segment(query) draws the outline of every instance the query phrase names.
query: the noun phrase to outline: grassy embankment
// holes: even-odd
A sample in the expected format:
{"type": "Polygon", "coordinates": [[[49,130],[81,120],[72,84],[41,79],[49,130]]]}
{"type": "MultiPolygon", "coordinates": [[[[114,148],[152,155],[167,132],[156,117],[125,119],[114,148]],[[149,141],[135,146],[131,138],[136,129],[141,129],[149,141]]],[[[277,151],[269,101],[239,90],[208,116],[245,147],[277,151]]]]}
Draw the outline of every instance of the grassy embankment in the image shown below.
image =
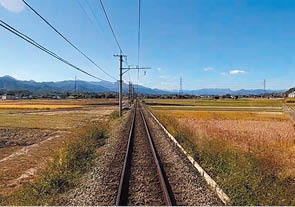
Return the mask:
{"type": "Polygon", "coordinates": [[[117,113],[115,110],[110,116],[110,120],[107,122],[96,123],[76,130],[73,134],[74,138],[70,142],[65,144],[65,146],[61,147],[53,157],[46,168],[39,171],[37,177],[33,183],[27,183],[18,191],[8,196],[0,198],[0,205],[53,205],[58,194],[62,193],[74,186],[81,176],[91,168],[98,155],[96,151],[101,146],[105,145],[105,140],[108,136],[111,120],[117,119],[117,113]]]}
{"type": "MultiPolygon", "coordinates": [[[[243,112],[202,112],[182,111],[154,110],[158,117],[165,126],[175,137],[178,141],[206,170],[221,186],[230,197],[233,205],[295,205],[295,200],[294,196],[295,192],[295,173],[290,169],[294,169],[294,141],[293,137],[285,140],[282,133],[275,134],[275,130],[271,132],[263,132],[260,136],[264,124],[269,124],[270,128],[281,122],[287,122],[288,118],[284,115],[279,115],[259,114],[243,112]],[[247,140],[247,134],[240,135],[239,133],[232,132],[231,125],[236,126],[252,124],[254,128],[259,122],[262,127],[258,129],[252,137],[247,140]],[[268,135],[274,140],[261,140],[268,133],[273,133],[275,136],[268,135]],[[200,126],[194,127],[194,124],[207,126],[205,125],[210,122],[209,126],[204,130],[200,126]],[[229,126],[223,125],[224,121],[228,121],[229,126]],[[193,119],[199,120],[195,124],[193,119]],[[278,138],[272,138],[277,136],[282,136],[278,138]],[[259,135],[259,139],[254,137],[259,135]],[[223,129],[224,126],[229,128],[223,129]]],[[[243,129],[239,132],[243,133],[247,129],[243,129]]]]}

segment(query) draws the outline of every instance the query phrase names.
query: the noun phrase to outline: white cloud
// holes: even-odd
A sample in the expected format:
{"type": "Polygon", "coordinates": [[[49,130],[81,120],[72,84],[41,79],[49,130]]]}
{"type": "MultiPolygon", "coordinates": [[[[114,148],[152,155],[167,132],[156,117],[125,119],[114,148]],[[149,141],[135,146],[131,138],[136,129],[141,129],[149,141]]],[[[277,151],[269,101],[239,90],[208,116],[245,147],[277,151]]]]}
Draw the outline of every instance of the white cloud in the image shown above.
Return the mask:
{"type": "Polygon", "coordinates": [[[231,75],[238,74],[244,74],[247,72],[243,70],[232,70],[228,73],[231,75]]]}
{"type": "Polygon", "coordinates": [[[163,70],[159,67],[159,68],[156,69],[159,71],[163,70]]]}
{"type": "Polygon", "coordinates": [[[212,67],[207,67],[203,69],[203,70],[207,72],[208,71],[213,71],[215,69],[212,67]]]}
{"type": "Polygon", "coordinates": [[[0,0],[0,2],[1,6],[2,6],[8,10],[12,12],[18,12],[16,13],[23,11],[25,6],[22,0],[0,0]]]}

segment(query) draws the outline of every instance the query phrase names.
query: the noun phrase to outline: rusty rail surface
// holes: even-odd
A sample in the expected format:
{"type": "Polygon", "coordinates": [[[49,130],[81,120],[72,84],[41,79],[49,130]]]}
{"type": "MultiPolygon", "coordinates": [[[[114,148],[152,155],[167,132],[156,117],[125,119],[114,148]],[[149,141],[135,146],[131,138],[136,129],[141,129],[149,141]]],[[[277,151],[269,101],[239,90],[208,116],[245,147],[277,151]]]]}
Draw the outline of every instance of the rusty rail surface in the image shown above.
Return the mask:
{"type": "Polygon", "coordinates": [[[154,161],[157,169],[157,173],[159,177],[160,184],[163,194],[166,207],[167,206],[172,206],[171,199],[168,191],[166,182],[165,181],[157,154],[154,145],[152,138],[150,134],[148,126],[146,120],[142,111],[140,107],[136,106],[139,104],[135,104],[134,108],[134,112],[128,140],[126,153],[122,171],[121,176],[118,192],[116,200],[116,206],[123,206],[127,205],[128,201],[129,180],[131,172],[130,173],[131,160],[133,144],[134,131],[136,114],[137,108],[140,110],[140,114],[144,123],[145,128],[147,136],[147,138],[149,142],[154,161]]]}

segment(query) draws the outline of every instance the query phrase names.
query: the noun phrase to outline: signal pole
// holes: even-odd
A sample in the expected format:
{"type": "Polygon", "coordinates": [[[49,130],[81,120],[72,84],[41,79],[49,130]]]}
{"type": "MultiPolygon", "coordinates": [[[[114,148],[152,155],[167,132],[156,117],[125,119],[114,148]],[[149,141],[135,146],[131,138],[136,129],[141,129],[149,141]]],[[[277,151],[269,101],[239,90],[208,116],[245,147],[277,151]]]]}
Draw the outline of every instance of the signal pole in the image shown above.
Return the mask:
{"type": "Polygon", "coordinates": [[[119,71],[120,76],[119,85],[119,115],[121,118],[122,114],[122,98],[123,94],[122,89],[123,81],[122,79],[124,74],[130,70],[137,69],[137,70],[144,69],[150,69],[152,68],[138,67],[140,66],[134,67],[128,66],[127,68],[123,68],[123,57],[128,57],[125,55],[119,54],[121,55],[114,55],[114,57],[119,57],[119,69],[120,73],[119,71]],[[125,70],[124,72],[122,71],[125,70]]]}

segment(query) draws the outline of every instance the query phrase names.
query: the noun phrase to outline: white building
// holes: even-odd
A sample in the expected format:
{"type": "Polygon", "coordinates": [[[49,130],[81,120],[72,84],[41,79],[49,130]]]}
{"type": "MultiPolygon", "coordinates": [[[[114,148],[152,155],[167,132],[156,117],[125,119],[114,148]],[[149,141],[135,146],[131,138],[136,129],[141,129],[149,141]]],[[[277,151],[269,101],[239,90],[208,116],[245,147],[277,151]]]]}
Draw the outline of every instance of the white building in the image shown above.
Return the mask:
{"type": "Polygon", "coordinates": [[[13,95],[5,94],[7,95],[2,95],[2,100],[14,100],[17,98],[13,95]]]}
{"type": "Polygon", "coordinates": [[[290,93],[288,95],[289,98],[295,98],[295,91],[294,91],[290,93]]]}

